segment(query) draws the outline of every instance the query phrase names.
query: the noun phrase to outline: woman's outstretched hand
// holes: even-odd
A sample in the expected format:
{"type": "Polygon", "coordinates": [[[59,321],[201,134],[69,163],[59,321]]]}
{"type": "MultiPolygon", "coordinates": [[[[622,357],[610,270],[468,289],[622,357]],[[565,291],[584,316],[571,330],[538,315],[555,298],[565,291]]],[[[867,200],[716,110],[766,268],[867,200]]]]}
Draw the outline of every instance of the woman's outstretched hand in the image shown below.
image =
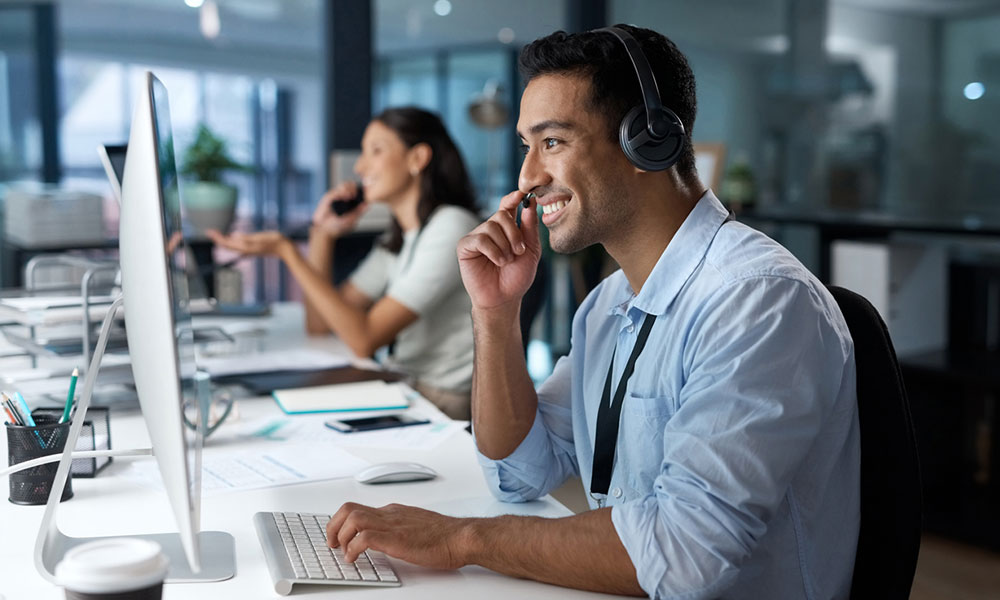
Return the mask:
{"type": "Polygon", "coordinates": [[[267,231],[251,233],[236,232],[226,235],[216,230],[206,230],[206,235],[218,246],[239,252],[245,255],[280,255],[289,248],[294,249],[291,241],[278,231],[267,231]]]}

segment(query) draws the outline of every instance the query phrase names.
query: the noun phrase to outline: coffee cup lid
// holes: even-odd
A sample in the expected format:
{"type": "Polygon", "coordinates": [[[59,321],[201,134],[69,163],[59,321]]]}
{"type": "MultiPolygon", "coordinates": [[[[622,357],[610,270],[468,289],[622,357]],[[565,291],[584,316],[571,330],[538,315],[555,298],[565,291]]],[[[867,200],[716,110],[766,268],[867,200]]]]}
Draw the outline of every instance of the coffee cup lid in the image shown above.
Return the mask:
{"type": "Polygon", "coordinates": [[[104,593],[123,592],[147,587],[163,580],[167,574],[169,563],[156,542],[135,538],[109,538],[86,543],[69,550],[56,568],[55,575],[60,584],[74,591],[85,593],[104,593]]]}

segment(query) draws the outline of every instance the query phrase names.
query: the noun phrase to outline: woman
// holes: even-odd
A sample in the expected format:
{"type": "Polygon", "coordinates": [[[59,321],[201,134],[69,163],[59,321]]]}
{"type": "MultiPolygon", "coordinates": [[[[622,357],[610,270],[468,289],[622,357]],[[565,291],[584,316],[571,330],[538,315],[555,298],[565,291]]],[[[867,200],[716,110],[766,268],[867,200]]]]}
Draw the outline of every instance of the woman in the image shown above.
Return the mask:
{"type": "Polygon", "coordinates": [[[455,250],[458,240],[478,225],[472,189],[462,158],[438,116],[421,109],[409,107],[388,109],[371,120],[363,136],[361,154],[354,167],[364,191],[364,205],[340,217],[333,212],[332,203],[354,198],[358,191],[355,183],[349,181],[324,194],[315,211],[310,229],[308,259],[300,254],[293,243],[277,231],[223,236],[215,232],[209,235],[221,246],[249,254],[274,254],[281,258],[305,292],[308,330],[313,334],[331,330],[359,356],[371,356],[377,348],[390,345],[388,365],[409,374],[413,386],[452,418],[469,419],[473,347],[470,301],[461,281],[455,250]],[[376,246],[344,284],[334,289],[329,280],[335,241],[355,226],[367,203],[385,203],[393,214],[393,224],[384,241],[376,246]]]}

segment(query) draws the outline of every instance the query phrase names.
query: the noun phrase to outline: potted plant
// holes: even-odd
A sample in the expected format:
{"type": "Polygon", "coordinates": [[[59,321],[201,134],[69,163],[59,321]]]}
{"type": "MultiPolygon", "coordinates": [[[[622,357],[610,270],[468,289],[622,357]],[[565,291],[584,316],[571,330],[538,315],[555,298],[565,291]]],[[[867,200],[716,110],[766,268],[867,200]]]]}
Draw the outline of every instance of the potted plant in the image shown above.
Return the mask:
{"type": "Polygon", "coordinates": [[[217,136],[205,125],[201,124],[198,128],[195,140],[185,151],[180,169],[181,174],[191,179],[183,186],[182,201],[188,219],[199,234],[208,229],[216,229],[225,233],[233,223],[237,198],[237,188],[221,181],[222,172],[235,170],[244,171],[249,169],[232,159],[228,152],[226,142],[217,136]]]}

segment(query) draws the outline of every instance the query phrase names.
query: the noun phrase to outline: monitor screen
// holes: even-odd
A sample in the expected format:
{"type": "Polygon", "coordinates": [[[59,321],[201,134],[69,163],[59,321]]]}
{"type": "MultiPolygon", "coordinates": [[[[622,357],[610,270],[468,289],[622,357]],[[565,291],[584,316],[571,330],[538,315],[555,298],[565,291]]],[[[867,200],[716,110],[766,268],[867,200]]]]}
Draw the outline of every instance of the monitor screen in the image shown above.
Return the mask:
{"type": "MultiPolygon", "coordinates": [[[[196,371],[192,321],[189,309],[191,283],[190,278],[197,275],[197,268],[190,263],[192,255],[186,246],[183,234],[179,181],[176,164],[167,90],[157,78],[151,76],[152,88],[152,107],[159,178],[159,195],[164,228],[165,256],[170,277],[168,290],[170,295],[182,393],[180,411],[190,413],[197,412],[196,391],[194,381],[196,371]]],[[[199,506],[196,500],[200,494],[200,452],[193,451],[202,441],[191,428],[185,428],[189,482],[188,486],[194,506],[199,506]]],[[[197,423],[198,415],[188,414],[187,421],[197,423]]]]}

